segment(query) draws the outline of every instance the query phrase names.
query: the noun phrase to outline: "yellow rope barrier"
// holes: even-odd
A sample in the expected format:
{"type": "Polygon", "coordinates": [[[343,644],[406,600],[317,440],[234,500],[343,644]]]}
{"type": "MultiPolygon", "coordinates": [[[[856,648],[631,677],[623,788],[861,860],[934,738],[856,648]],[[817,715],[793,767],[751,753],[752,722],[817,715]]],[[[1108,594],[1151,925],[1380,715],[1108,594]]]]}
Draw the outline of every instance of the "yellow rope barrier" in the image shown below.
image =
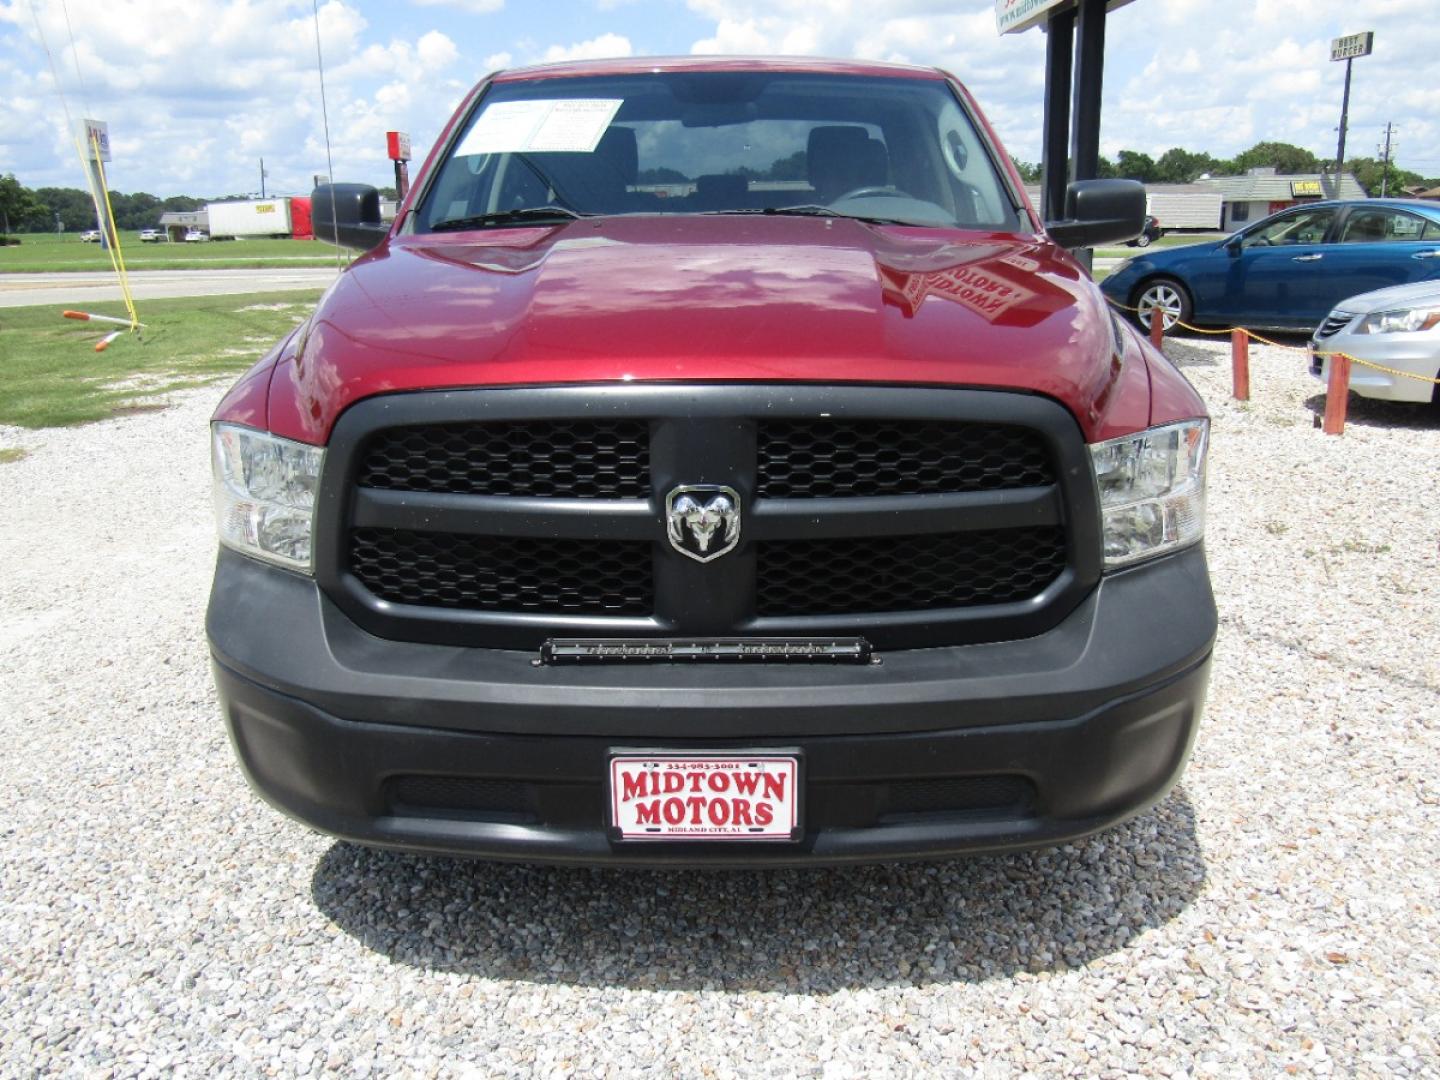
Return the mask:
{"type": "MultiPolygon", "coordinates": [[[[1192,332],[1208,335],[1229,335],[1238,330],[1252,340],[1268,346],[1311,355],[1309,348],[1282,344],[1243,327],[1219,329],[1196,327],[1177,319],[1170,325],[1181,327],[1192,332]]],[[[1339,350],[1316,350],[1315,355],[1323,357],[1345,356],[1354,364],[1395,376],[1440,386],[1440,378],[1421,375],[1397,369],[1359,358],[1339,350]]],[[[1140,314],[1140,310],[1107,298],[1108,302],[1115,308],[1134,314],[1140,314]]]]}

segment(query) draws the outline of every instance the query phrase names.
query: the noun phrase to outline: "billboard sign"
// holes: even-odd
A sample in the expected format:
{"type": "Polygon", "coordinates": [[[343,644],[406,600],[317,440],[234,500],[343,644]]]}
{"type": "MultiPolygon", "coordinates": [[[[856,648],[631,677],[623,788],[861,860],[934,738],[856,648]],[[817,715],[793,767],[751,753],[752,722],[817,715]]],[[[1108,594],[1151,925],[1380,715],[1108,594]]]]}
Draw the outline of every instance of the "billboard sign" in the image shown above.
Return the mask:
{"type": "Polygon", "coordinates": [[[1052,10],[1067,4],[1071,0],[995,0],[995,13],[997,32],[1001,35],[1023,31],[1044,21],[1052,10]]]}
{"type": "MultiPolygon", "coordinates": [[[[995,0],[995,15],[997,31],[1001,35],[1020,32],[1044,23],[1051,17],[1076,6],[1076,0],[995,0]]],[[[1105,6],[1106,11],[1110,12],[1133,1],[1131,0],[1108,0],[1105,6]]]]}
{"type": "Polygon", "coordinates": [[[1347,60],[1370,55],[1373,50],[1374,32],[1363,32],[1333,39],[1331,45],[1331,61],[1347,60]]]}

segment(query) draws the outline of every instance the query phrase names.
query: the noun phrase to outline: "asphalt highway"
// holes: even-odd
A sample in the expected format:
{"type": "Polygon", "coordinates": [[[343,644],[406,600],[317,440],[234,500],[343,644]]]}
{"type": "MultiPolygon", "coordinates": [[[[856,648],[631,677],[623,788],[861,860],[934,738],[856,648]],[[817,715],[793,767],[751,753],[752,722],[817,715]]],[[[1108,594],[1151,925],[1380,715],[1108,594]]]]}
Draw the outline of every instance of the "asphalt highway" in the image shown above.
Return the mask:
{"type": "MultiPolygon", "coordinates": [[[[250,293],[287,290],[319,289],[328,286],[339,272],[333,267],[132,271],[129,276],[133,295],[138,300],[177,297],[250,293]]],[[[0,308],[53,304],[71,305],[99,301],[118,301],[123,297],[114,273],[82,272],[0,274],[0,308]]]]}

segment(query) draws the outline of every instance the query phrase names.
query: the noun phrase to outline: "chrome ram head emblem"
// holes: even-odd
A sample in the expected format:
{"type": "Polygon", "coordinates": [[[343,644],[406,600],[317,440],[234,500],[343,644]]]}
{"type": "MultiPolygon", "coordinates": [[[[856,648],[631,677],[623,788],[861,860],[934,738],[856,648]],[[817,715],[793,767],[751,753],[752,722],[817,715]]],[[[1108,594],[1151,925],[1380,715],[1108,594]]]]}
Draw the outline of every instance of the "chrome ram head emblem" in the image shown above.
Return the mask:
{"type": "Polygon", "coordinates": [[[674,488],[667,497],[666,506],[667,531],[672,547],[686,556],[702,563],[711,561],[733,550],[738,544],[741,523],[739,495],[730,487],[714,485],[690,485],[674,488]]]}

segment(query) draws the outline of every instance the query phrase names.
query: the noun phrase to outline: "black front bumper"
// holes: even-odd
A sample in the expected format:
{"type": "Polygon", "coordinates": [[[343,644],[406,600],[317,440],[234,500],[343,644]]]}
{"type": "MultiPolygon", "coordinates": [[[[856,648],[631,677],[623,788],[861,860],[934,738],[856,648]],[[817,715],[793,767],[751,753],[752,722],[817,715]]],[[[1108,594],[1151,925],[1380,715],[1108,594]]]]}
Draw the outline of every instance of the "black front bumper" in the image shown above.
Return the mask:
{"type": "Polygon", "coordinates": [[[380,847],[530,861],[648,865],[788,865],[945,856],[1057,843],[1118,823],[1163,797],[1183,769],[1202,708],[1216,621],[1203,552],[1198,547],[1107,578],[1057,628],[1014,642],[886,652],[878,666],[775,665],[535,667],[533,653],[389,641],[363,632],[305,578],[222,551],[207,619],[217,682],[237,754],[252,785],[275,806],[324,832],[380,847]],[[805,767],[805,836],[795,844],[618,842],[607,834],[604,780],[610,750],[638,746],[671,750],[799,748],[805,767]]]}

